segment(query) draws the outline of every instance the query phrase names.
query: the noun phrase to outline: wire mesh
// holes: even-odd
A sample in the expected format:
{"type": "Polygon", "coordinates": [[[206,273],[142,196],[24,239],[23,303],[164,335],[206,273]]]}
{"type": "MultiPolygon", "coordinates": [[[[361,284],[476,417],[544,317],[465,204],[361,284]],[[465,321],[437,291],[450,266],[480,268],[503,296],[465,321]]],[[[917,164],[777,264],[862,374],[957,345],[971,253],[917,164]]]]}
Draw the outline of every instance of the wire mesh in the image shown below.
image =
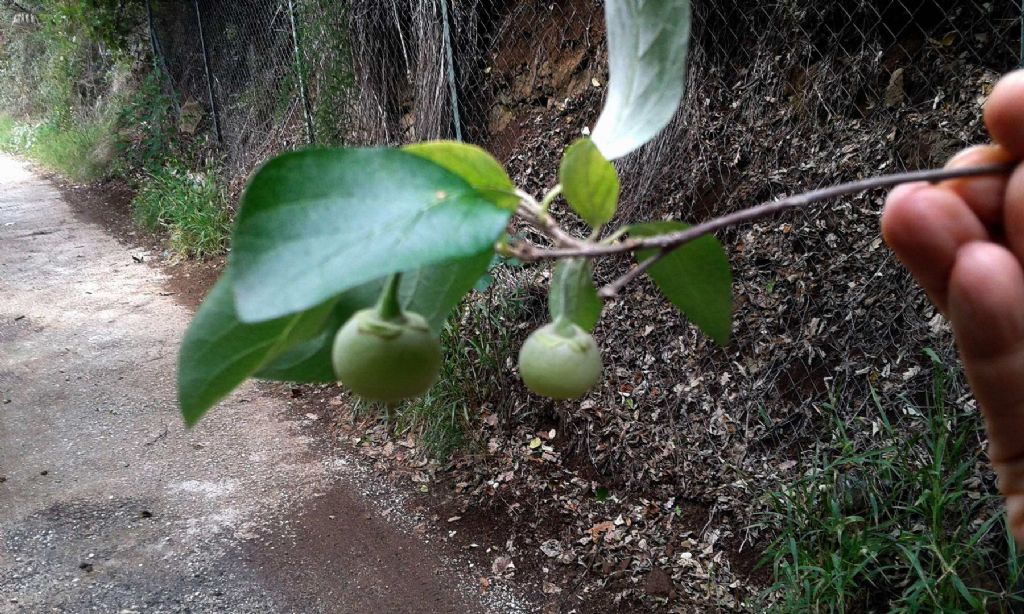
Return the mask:
{"type": "MultiPolygon", "coordinates": [[[[392,144],[457,136],[489,147],[504,158],[512,156],[539,110],[563,110],[590,123],[603,95],[605,52],[602,2],[595,0],[571,0],[555,3],[533,0],[251,0],[229,3],[204,0],[152,3],[156,46],[182,99],[185,128],[213,132],[215,111],[221,116],[224,148],[233,170],[244,173],[271,154],[313,141],[330,144],[392,144]],[[202,42],[209,55],[209,84],[203,61],[202,42]]],[[[684,110],[720,104],[719,112],[749,120],[759,112],[747,103],[786,104],[810,126],[823,126],[836,117],[866,119],[939,102],[959,85],[950,75],[967,70],[1007,71],[1021,61],[1021,10],[1015,3],[968,1],[950,4],[932,0],[867,0],[855,3],[819,3],[801,0],[772,3],[694,0],[696,74],[715,85],[694,84],[684,110]]]]}

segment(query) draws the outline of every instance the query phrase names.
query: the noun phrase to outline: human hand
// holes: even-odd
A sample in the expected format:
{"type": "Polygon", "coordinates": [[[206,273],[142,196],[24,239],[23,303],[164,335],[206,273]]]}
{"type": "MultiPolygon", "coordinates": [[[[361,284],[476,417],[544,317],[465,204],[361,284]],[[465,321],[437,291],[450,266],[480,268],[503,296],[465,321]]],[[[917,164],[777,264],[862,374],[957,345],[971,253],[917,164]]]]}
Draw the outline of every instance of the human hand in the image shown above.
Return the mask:
{"type": "MultiPolygon", "coordinates": [[[[998,476],[999,488],[1006,498],[1009,525],[1017,541],[1024,544],[1024,164],[1020,164],[1011,176],[959,179],[935,185],[917,183],[900,186],[890,193],[882,218],[882,233],[888,244],[951,323],[967,377],[985,417],[989,443],[989,455],[998,476]]],[[[1024,70],[1008,74],[996,85],[985,107],[984,119],[995,144],[969,148],[950,160],[949,168],[1002,163],[1024,160],[1024,70]]]]}

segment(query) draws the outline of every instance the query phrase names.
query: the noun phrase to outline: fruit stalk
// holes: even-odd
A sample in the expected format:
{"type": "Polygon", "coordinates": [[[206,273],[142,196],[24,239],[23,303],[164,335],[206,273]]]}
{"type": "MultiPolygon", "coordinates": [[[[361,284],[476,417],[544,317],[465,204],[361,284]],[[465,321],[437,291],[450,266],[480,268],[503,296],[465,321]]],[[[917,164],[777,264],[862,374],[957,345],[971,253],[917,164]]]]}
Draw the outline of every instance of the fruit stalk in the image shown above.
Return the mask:
{"type": "Polygon", "coordinates": [[[402,273],[395,273],[389,277],[379,299],[376,307],[379,317],[385,321],[397,321],[402,320],[404,316],[402,307],[400,301],[400,288],[402,273]]]}

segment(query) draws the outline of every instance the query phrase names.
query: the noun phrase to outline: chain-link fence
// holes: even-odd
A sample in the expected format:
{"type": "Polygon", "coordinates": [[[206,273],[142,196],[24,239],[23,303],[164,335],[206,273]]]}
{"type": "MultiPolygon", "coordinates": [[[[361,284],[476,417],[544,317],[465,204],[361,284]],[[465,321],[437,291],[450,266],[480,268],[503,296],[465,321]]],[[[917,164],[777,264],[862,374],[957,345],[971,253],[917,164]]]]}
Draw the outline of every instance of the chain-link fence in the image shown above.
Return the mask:
{"type": "MultiPolygon", "coordinates": [[[[392,144],[434,138],[459,138],[486,145],[507,159],[538,127],[563,130],[593,121],[603,93],[606,59],[602,3],[596,0],[571,0],[564,2],[485,0],[249,0],[231,3],[187,0],[150,4],[154,48],[176,94],[185,131],[204,131],[221,143],[232,170],[243,174],[273,153],[308,143],[392,144]],[[562,127],[537,117],[554,110],[566,115],[562,127]]],[[[694,6],[695,32],[693,83],[684,116],[701,123],[714,102],[726,104],[718,111],[730,115],[757,112],[737,104],[781,105],[819,125],[837,116],[865,119],[940,103],[964,84],[950,78],[976,69],[1000,73],[1021,62],[1021,8],[1015,1],[942,3],[935,0],[876,0],[854,3],[697,1],[694,6]]]]}

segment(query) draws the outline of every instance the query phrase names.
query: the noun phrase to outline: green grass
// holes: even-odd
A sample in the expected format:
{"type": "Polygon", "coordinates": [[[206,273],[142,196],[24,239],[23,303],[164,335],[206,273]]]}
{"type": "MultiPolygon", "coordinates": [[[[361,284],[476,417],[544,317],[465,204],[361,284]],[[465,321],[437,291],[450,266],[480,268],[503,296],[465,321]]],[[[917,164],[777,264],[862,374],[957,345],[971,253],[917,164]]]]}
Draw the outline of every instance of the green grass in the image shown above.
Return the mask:
{"type": "Polygon", "coordinates": [[[224,194],[215,175],[211,173],[191,173],[174,165],[168,165],[151,172],[141,187],[132,203],[136,221],[142,226],[152,231],[164,231],[168,232],[171,249],[180,256],[202,258],[221,253],[226,247],[230,230],[230,216],[225,205],[224,194]]]}
{"type": "Polygon", "coordinates": [[[19,155],[27,153],[32,146],[37,128],[30,125],[18,122],[9,116],[0,114],[0,152],[19,155]]]}
{"type": "Polygon", "coordinates": [[[0,115],[0,151],[12,153],[15,152],[17,143],[15,136],[15,129],[16,125],[13,119],[5,115],[0,115]]]}
{"type": "Polygon", "coordinates": [[[114,153],[110,126],[101,122],[83,126],[76,126],[67,128],[45,125],[36,131],[33,142],[27,153],[31,158],[44,167],[76,182],[89,182],[103,177],[112,161],[114,153]]]}
{"type": "Polygon", "coordinates": [[[13,154],[24,155],[41,166],[74,182],[89,182],[104,176],[114,157],[111,125],[100,122],[81,127],[61,128],[51,124],[34,125],[20,123],[7,116],[0,116],[0,150],[13,154]]]}
{"type": "Polygon", "coordinates": [[[979,469],[986,462],[981,443],[984,437],[980,415],[956,410],[946,399],[947,376],[941,364],[935,361],[932,392],[925,406],[896,415],[875,397],[869,418],[842,419],[835,399],[822,408],[833,424],[833,440],[818,453],[813,465],[797,483],[783,486],[771,493],[764,526],[777,531],[778,537],[765,554],[776,581],[769,593],[776,600],[776,612],[933,612],[1009,611],[1024,603],[1024,595],[1014,594],[1021,580],[1021,562],[1013,540],[1009,536],[996,495],[978,479],[979,469]],[[875,433],[869,437],[853,433],[875,433]]]}

